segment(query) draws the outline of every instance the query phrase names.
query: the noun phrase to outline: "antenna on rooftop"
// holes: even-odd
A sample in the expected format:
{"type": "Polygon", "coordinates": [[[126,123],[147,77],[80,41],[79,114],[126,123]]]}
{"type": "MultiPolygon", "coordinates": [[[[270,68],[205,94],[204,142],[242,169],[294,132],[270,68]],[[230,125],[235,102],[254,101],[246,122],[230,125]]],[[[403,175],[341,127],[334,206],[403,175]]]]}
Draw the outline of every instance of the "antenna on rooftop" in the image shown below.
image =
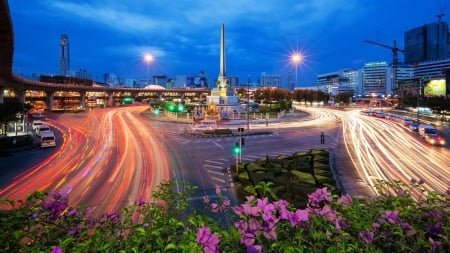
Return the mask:
{"type": "Polygon", "coordinates": [[[440,13],[436,15],[438,18],[438,22],[441,22],[441,19],[444,15],[445,17],[445,11],[446,7],[445,6],[441,6],[440,11],[440,13]]]}

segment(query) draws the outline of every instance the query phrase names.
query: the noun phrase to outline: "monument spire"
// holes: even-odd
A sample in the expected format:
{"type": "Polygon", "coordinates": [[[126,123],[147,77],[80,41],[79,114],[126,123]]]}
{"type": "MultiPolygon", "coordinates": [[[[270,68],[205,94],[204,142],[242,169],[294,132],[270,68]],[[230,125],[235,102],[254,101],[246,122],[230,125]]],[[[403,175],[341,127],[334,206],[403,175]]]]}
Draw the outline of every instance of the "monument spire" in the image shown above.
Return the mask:
{"type": "Polygon", "coordinates": [[[219,77],[225,77],[226,75],[226,68],[225,49],[225,31],[224,24],[222,24],[221,29],[220,49],[220,68],[219,77]]]}

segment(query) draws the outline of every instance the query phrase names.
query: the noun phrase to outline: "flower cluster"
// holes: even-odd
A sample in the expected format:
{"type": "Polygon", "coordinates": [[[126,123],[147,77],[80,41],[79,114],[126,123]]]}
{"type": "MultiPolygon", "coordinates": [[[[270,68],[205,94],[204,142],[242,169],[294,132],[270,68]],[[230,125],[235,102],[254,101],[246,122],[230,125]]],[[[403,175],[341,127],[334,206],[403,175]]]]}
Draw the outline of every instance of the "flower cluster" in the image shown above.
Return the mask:
{"type": "Polygon", "coordinates": [[[204,252],[205,253],[215,253],[219,252],[219,236],[212,233],[210,229],[206,226],[204,227],[200,227],[197,234],[197,242],[203,246],[204,252]]]}
{"type": "Polygon", "coordinates": [[[245,245],[250,250],[254,252],[261,252],[262,246],[255,244],[258,237],[262,235],[265,239],[272,240],[277,240],[277,224],[283,220],[289,221],[293,227],[301,225],[308,221],[309,212],[305,210],[297,210],[292,212],[287,209],[289,205],[288,201],[280,200],[270,204],[267,198],[257,199],[253,196],[249,196],[244,204],[237,206],[233,208],[234,213],[240,217],[241,219],[234,224],[234,225],[241,237],[240,243],[245,245]]]}
{"type": "Polygon", "coordinates": [[[218,197],[218,201],[217,202],[213,202],[211,203],[209,198],[207,195],[203,197],[203,200],[205,204],[209,206],[210,210],[214,213],[224,212],[230,207],[231,203],[229,199],[225,199],[221,192],[220,188],[218,187],[216,187],[216,193],[218,197]]]}
{"type": "Polygon", "coordinates": [[[41,214],[44,213],[48,214],[51,219],[54,220],[58,219],[68,206],[68,197],[59,193],[54,193],[53,195],[53,199],[47,200],[42,207],[37,213],[35,213],[33,217],[35,218],[41,214]]]}

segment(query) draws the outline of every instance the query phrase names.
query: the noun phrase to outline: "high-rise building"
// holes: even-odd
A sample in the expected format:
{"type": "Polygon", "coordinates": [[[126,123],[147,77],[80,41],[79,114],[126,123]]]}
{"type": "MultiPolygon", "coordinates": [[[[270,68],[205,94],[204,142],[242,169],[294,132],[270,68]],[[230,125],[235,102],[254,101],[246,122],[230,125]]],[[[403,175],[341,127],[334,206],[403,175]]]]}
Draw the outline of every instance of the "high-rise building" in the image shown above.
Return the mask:
{"type": "Polygon", "coordinates": [[[59,61],[60,69],[60,75],[61,75],[65,76],[70,75],[70,60],[69,41],[68,37],[64,32],[61,36],[60,41],[60,57],[59,61]]]}
{"type": "Polygon", "coordinates": [[[450,39],[448,25],[446,22],[439,21],[414,28],[405,32],[404,37],[405,63],[413,64],[424,61],[438,60],[450,57],[450,45],[449,41],[450,39]]]}
{"type": "Polygon", "coordinates": [[[364,95],[384,95],[391,92],[392,88],[391,87],[392,80],[389,77],[392,71],[387,62],[371,62],[365,64],[363,68],[363,91],[364,95]]]}

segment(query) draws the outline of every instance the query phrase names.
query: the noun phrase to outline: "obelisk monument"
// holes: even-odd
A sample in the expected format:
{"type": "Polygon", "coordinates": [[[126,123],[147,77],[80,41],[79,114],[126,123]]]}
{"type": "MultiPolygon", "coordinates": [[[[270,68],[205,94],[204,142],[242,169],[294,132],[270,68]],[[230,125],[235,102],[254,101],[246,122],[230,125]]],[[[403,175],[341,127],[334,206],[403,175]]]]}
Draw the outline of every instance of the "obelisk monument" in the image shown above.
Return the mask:
{"type": "Polygon", "coordinates": [[[215,88],[212,89],[210,96],[207,96],[207,105],[214,105],[218,108],[221,113],[222,118],[227,118],[227,115],[233,112],[241,112],[243,109],[240,104],[239,97],[234,95],[234,91],[231,87],[230,82],[226,74],[226,65],[225,42],[225,29],[223,23],[221,27],[220,46],[220,64],[219,75],[217,79],[215,88]]]}

